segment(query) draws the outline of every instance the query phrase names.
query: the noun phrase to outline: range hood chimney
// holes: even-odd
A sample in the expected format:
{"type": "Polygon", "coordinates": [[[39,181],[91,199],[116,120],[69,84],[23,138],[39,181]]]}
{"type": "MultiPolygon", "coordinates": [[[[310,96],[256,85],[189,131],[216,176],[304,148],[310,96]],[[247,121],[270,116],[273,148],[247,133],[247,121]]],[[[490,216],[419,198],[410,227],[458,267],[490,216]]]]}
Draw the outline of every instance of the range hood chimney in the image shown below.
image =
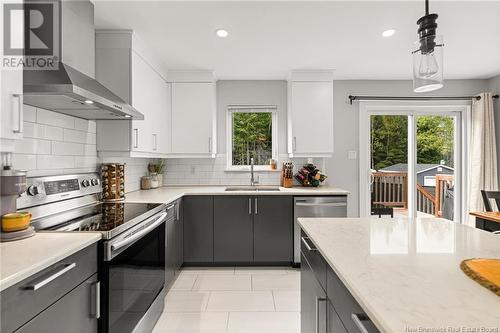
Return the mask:
{"type": "Polygon", "coordinates": [[[145,119],[141,113],[103,85],[89,75],[94,75],[95,42],[94,19],[94,8],[92,3],[88,0],[76,1],[60,1],[56,2],[61,13],[61,28],[59,45],[62,50],[59,57],[60,61],[54,69],[24,69],[23,74],[23,95],[25,104],[85,119],[145,119]]]}

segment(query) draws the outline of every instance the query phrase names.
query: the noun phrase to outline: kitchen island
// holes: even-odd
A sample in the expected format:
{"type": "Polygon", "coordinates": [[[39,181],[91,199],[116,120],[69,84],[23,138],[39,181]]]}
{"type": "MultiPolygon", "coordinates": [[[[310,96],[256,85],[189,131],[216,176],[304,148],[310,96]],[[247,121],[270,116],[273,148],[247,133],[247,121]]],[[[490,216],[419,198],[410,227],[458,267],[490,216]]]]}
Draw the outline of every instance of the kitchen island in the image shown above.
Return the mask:
{"type": "MultiPolygon", "coordinates": [[[[411,220],[403,218],[397,219],[348,218],[344,219],[305,219],[298,219],[303,232],[303,253],[311,251],[321,257],[330,272],[323,288],[330,301],[331,281],[338,281],[369,320],[369,325],[373,325],[381,332],[500,332],[500,298],[465,275],[459,267],[462,260],[472,258],[500,258],[500,237],[478,229],[436,218],[411,220]]],[[[348,333],[348,325],[359,326],[360,321],[356,322],[357,316],[343,316],[343,304],[336,307],[333,320],[340,320],[348,333]]],[[[339,302],[338,297],[332,297],[332,303],[339,302]]],[[[302,297],[307,300],[310,295],[302,293],[302,297]]],[[[314,271],[316,261],[310,260],[314,271]]]]}

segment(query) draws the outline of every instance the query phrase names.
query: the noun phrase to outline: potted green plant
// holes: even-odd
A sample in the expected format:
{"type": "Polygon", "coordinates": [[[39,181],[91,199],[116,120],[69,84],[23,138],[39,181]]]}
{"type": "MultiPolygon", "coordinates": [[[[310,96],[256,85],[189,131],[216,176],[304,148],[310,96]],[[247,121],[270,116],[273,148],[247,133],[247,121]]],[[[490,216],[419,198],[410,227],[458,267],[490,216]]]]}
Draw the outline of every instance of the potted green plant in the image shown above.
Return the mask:
{"type": "Polygon", "coordinates": [[[148,170],[150,174],[154,174],[153,173],[157,174],[158,184],[160,188],[163,184],[163,174],[165,170],[166,166],[165,160],[163,159],[159,159],[154,162],[148,164],[148,170]]]}

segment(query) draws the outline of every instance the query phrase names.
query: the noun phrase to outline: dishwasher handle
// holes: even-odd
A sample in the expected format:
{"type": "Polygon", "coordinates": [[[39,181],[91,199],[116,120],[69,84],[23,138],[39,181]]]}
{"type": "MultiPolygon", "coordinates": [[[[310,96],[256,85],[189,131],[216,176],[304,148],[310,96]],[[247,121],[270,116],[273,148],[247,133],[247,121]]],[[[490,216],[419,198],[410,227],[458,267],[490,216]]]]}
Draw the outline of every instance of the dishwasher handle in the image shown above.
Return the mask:
{"type": "Polygon", "coordinates": [[[314,206],[322,207],[347,207],[347,203],[345,202],[331,202],[317,203],[302,201],[297,201],[295,205],[298,206],[316,207],[314,206]]]}

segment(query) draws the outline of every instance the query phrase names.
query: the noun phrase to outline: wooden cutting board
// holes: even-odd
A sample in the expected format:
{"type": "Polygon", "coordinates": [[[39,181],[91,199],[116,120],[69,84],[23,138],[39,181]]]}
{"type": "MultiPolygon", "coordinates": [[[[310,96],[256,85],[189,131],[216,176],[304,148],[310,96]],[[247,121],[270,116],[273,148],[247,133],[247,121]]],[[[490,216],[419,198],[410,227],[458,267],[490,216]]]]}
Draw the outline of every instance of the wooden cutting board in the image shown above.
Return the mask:
{"type": "Polygon", "coordinates": [[[464,272],[468,276],[475,281],[492,291],[500,297],[500,259],[487,259],[475,258],[473,259],[468,259],[461,262],[460,267],[464,272]]]}

